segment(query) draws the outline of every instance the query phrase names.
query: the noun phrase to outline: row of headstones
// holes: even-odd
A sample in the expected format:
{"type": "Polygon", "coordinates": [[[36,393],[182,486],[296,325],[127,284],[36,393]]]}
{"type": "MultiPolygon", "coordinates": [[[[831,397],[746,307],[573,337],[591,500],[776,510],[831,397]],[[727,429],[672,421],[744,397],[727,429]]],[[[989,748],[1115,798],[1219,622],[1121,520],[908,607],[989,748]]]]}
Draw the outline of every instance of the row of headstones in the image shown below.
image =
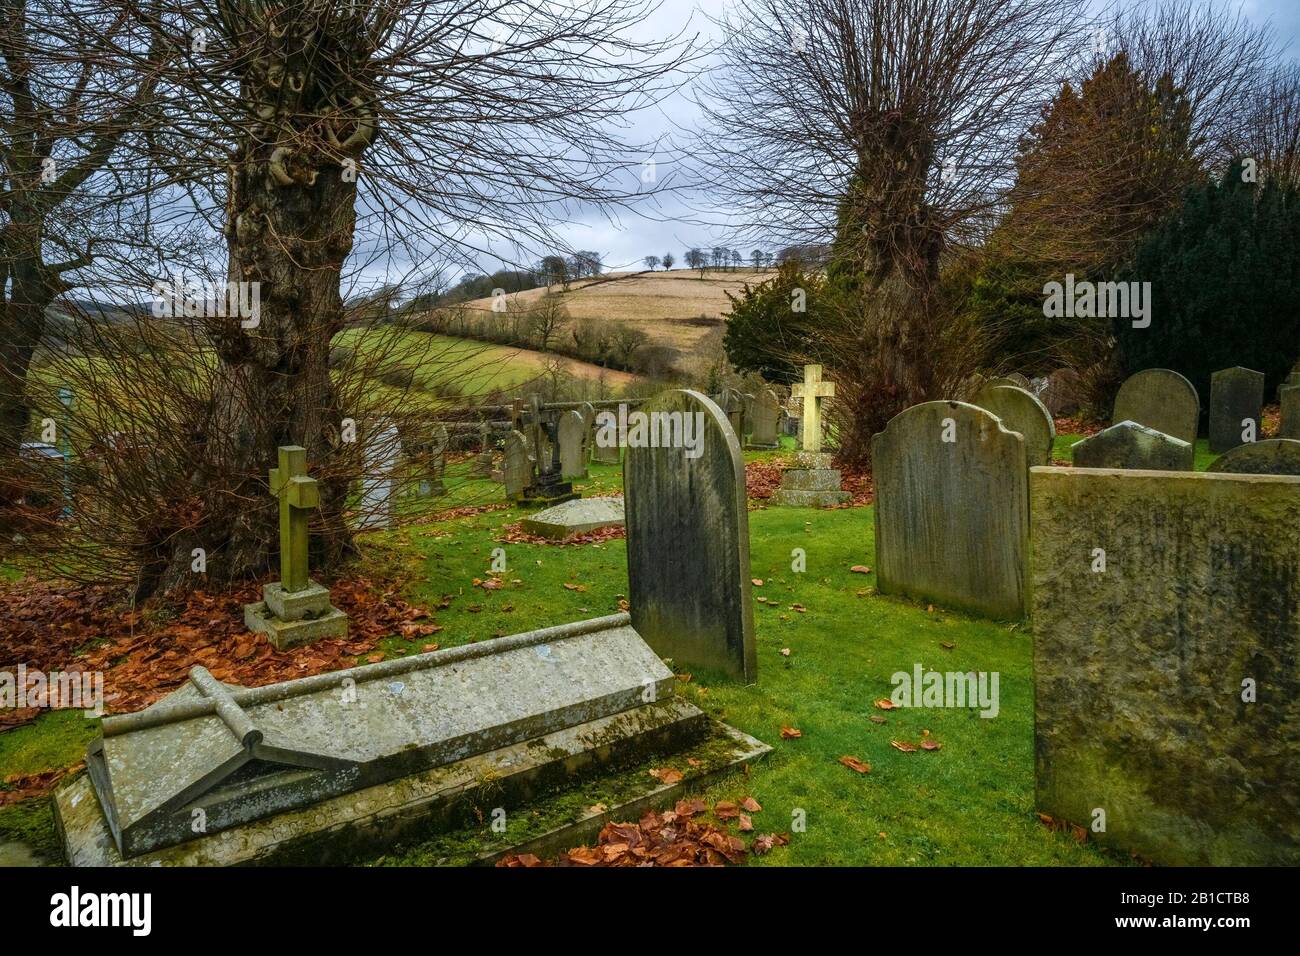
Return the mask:
{"type": "MultiPolygon", "coordinates": [[[[1116,396],[1112,426],[1072,446],[1073,463],[1078,467],[1190,471],[1194,469],[1195,445],[1200,416],[1200,401],[1194,385],[1182,375],[1169,369],[1151,369],[1136,373],[1124,382],[1116,396]]],[[[1212,377],[1209,416],[1209,448],[1220,456],[1208,469],[1214,472],[1300,475],[1300,384],[1284,384],[1280,390],[1283,412],[1279,439],[1261,440],[1260,434],[1265,382],[1263,373],[1239,367],[1217,371],[1212,377]]]]}
{"type": "MultiPolygon", "coordinates": [[[[1114,469],[1029,467],[1051,444],[1007,423],[1028,404],[1013,386],[995,386],[983,407],[956,401],[927,402],[900,412],[873,441],[877,590],[1008,620],[1030,615],[1033,623],[1037,801],[1040,812],[1086,826],[1100,839],[1168,864],[1300,863],[1297,775],[1276,758],[1300,747],[1288,707],[1300,691],[1300,674],[1273,662],[1296,659],[1300,644],[1291,609],[1300,598],[1300,475],[1277,476],[1114,469]]],[[[1239,447],[1228,456],[1259,448],[1258,444],[1239,447]]]]}

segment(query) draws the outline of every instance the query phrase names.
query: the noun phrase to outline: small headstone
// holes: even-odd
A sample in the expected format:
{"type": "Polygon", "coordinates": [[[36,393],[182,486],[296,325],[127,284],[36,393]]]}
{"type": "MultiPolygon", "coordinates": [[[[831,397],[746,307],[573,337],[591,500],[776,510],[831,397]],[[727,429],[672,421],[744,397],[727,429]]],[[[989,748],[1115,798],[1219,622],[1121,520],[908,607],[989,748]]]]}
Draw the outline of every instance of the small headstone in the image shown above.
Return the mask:
{"type": "Polygon", "coordinates": [[[429,450],[427,479],[421,479],[420,488],[421,493],[427,495],[439,495],[446,491],[444,480],[446,465],[446,455],[450,445],[449,433],[444,423],[436,423],[433,429],[429,450]]]}
{"type": "Polygon", "coordinates": [[[317,481],[306,474],[306,450],[299,446],[281,446],[278,451],[278,467],[269,471],[270,494],[279,499],[280,523],[280,581],[263,586],[263,602],[245,605],[245,625],[252,631],[266,634],[278,651],[328,637],[345,637],[347,632],[347,616],[330,604],[328,590],[308,577],[308,511],[320,505],[317,481]]]}
{"type": "Polygon", "coordinates": [[[1028,534],[1028,467],[1023,438],[981,407],[954,401],[934,401],[913,406],[895,416],[873,440],[872,451],[876,497],[874,512],[878,591],[960,608],[995,618],[1018,618],[1025,614],[1028,534]]]}
{"type": "Polygon", "coordinates": [[[1132,421],[1122,421],[1074,444],[1071,449],[1073,466],[1081,468],[1135,469],[1144,470],[1191,471],[1194,467],[1194,445],[1132,421]]]}
{"type": "Polygon", "coordinates": [[[1281,438],[1243,444],[1238,446],[1216,459],[1206,471],[1217,473],[1283,475],[1300,476],[1300,440],[1281,438]]]}
{"type": "Polygon", "coordinates": [[[1133,421],[1193,445],[1196,439],[1200,412],[1198,395],[1192,383],[1179,373],[1166,369],[1148,369],[1130,376],[1119,389],[1114,403],[1113,422],[1133,421]]]}
{"type": "Polygon", "coordinates": [[[392,474],[401,462],[401,448],[398,428],[390,424],[381,428],[372,435],[365,449],[364,460],[365,476],[361,483],[357,525],[359,530],[365,530],[390,527],[393,498],[393,481],[392,474]]]}
{"type": "Polygon", "coordinates": [[[491,425],[487,422],[482,422],[479,429],[479,451],[471,468],[471,474],[476,477],[487,478],[492,476],[494,459],[492,448],[491,425]]]}
{"type": "Polygon", "coordinates": [[[529,450],[527,438],[517,430],[513,429],[505,436],[502,470],[502,480],[507,500],[519,500],[533,480],[533,460],[529,450]]]}
{"type": "Polygon", "coordinates": [[[586,436],[587,430],[581,414],[573,409],[562,413],[557,428],[557,434],[560,452],[561,474],[563,478],[587,478],[586,436]]]}
{"type": "Polygon", "coordinates": [[[617,428],[599,427],[601,421],[609,421],[603,415],[612,415],[617,419],[617,413],[611,409],[593,412],[592,423],[591,460],[604,464],[617,464],[621,459],[621,444],[623,437],[617,428]]]}
{"type": "Polygon", "coordinates": [[[594,448],[595,422],[596,412],[592,402],[584,402],[578,410],[583,419],[584,425],[584,441],[585,447],[584,468],[591,459],[594,448]]]}
{"type": "Polygon", "coordinates": [[[996,415],[1008,429],[1020,433],[1025,440],[1026,453],[1029,466],[1050,464],[1052,446],[1055,439],[1055,426],[1051,415],[1041,401],[1022,387],[1005,385],[991,387],[987,386],[977,395],[972,403],[996,415]]]}
{"type": "Polygon", "coordinates": [[[623,499],[618,497],[597,497],[573,500],[536,512],[521,520],[521,529],[528,533],[557,540],[561,540],[610,527],[623,527],[625,520],[623,499]]]}
{"type": "Polygon", "coordinates": [[[1292,439],[1300,439],[1300,385],[1283,384],[1279,389],[1280,411],[1280,424],[1278,437],[1292,439]]]}
{"type": "Polygon", "coordinates": [[[834,383],[822,381],[822,365],[807,365],[804,369],[804,379],[802,383],[796,383],[791,390],[792,397],[801,399],[803,403],[802,428],[802,449],[807,452],[820,452],[822,445],[822,401],[835,395],[834,383]]]}
{"type": "Polygon", "coordinates": [[[1245,442],[1259,440],[1265,381],[1263,373],[1240,367],[1234,367],[1216,372],[1212,375],[1209,415],[1209,447],[1212,452],[1225,452],[1245,442]]]}
{"type": "Polygon", "coordinates": [[[743,395],[733,388],[726,388],[715,398],[716,402],[722,410],[738,439],[743,441],[745,420],[743,395]]]}
{"type": "Polygon", "coordinates": [[[756,448],[774,448],[779,446],[778,422],[782,412],[780,404],[774,392],[769,389],[762,389],[752,402],[752,431],[748,446],[756,448]]]}
{"type": "Polygon", "coordinates": [[[624,476],[630,608],[633,626],[661,656],[671,658],[677,666],[714,668],[753,683],[757,676],[752,604],[745,474],[739,443],[720,407],[696,391],[670,391],[641,406],[645,414],[675,414],[701,428],[697,457],[687,457],[687,449],[674,447],[629,447],[624,467],[624,476]]]}

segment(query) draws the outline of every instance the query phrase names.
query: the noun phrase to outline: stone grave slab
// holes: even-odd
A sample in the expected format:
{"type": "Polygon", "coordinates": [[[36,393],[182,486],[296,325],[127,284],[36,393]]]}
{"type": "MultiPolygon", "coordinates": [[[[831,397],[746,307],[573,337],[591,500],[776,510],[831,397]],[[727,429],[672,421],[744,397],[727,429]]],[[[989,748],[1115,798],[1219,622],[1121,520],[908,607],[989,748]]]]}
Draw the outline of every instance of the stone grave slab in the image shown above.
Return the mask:
{"type": "Polygon", "coordinates": [[[1007,429],[1020,433],[1025,441],[1026,455],[1030,466],[1049,464],[1055,435],[1054,422],[1050,413],[1040,400],[1023,387],[1006,385],[1002,386],[984,386],[971,402],[1000,418],[1007,429]]]}
{"type": "Polygon", "coordinates": [[[1246,442],[1261,438],[1261,416],[1266,378],[1263,373],[1240,367],[1234,367],[1215,372],[1211,377],[1211,389],[1209,411],[1209,448],[1219,454],[1246,442]]]}
{"type": "Polygon", "coordinates": [[[1121,386],[1115,398],[1112,422],[1133,421],[1193,445],[1196,441],[1200,411],[1199,398],[1193,384],[1179,373],[1166,369],[1149,369],[1133,374],[1121,386]]]}
{"type": "Polygon", "coordinates": [[[1194,448],[1192,444],[1131,421],[1123,421],[1102,430],[1093,435],[1074,444],[1071,450],[1074,467],[1097,468],[1181,471],[1192,471],[1194,467],[1194,448]]]}
{"type": "Polygon", "coordinates": [[[557,540],[561,540],[609,527],[622,527],[624,523],[624,500],[619,497],[597,497],[572,500],[534,513],[522,519],[521,528],[528,533],[557,540]]]}
{"type": "Polygon", "coordinates": [[[876,497],[874,510],[877,586],[881,593],[952,606],[994,618],[1022,618],[1027,600],[1026,564],[1028,537],[1028,468],[1023,438],[989,412],[974,405],[953,401],[936,401],[918,404],[896,415],[872,441],[876,497]]]}
{"type": "Polygon", "coordinates": [[[1240,445],[1216,459],[1206,471],[1217,473],[1287,475],[1300,475],[1300,440],[1288,439],[1270,439],[1240,445]]]}
{"type": "Polygon", "coordinates": [[[210,834],[586,723],[629,713],[649,703],[672,699],[674,677],[629,624],[627,614],[591,620],[252,689],[219,683],[202,668],[194,668],[188,684],[143,712],[104,719],[102,736],[88,750],[88,770],[119,853],[128,858],[191,840],[193,809],[202,807],[210,834]]]}
{"type": "Polygon", "coordinates": [[[1300,639],[1295,610],[1300,601],[1300,477],[1289,476],[1047,468],[1031,470],[1032,609],[1036,801],[1039,812],[1089,829],[1088,838],[1166,866],[1300,865],[1300,726],[1295,719],[1295,703],[1300,697],[1300,639]],[[1104,831],[1091,827],[1104,813],[1104,831]]]}
{"type": "Polygon", "coordinates": [[[662,394],[641,407],[644,414],[691,416],[702,426],[697,457],[688,457],[685,447],[629,447],[624,467],[629,593],[633,626],[657,652],[682,665],[713,668],[752,683],[757,678],[749,557],[749,535],[744,466],[738,439],[719,406],[695,391],[677,390],[662,394]]]}

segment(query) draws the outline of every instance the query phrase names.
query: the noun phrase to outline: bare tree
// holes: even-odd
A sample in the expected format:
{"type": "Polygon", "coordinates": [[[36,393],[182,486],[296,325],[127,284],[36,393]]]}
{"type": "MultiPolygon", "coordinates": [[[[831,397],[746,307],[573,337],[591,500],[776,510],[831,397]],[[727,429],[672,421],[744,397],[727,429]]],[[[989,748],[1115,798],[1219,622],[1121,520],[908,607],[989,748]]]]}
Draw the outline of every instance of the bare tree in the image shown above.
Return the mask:
{"type": "Polygon", "coordinates": [[[185,586],[193,548],[220,555],[207,580],[241,580],[267,571],[276,548],[275,506],[266,493],[266,472],[279,445],[302,445],[323,476],[317,560],[335,562],[351,553],[351,536],[342,516],[352,479],[334,463],[356,458],[341,436],[341,422],[354,416],[327,368],[330,342],[347,324],[341,288],[368,267],[417,273],[495,244],[556,248],[552,225],[574,201],[611,205],[634,199],[615,174],[638,165],[645,149],[625,146],[616,129],[629,113],[652,102],[680,61],[677,42],[630,40],[628,28],[654,12],[653,1],[611,0],[562,5],[538,0],[289,0],[277,6],[254,0],[151,0],[141,11],[153,30],[205,37],[161,83],[168,132],[153,143],[163,161],[186,173],[189,195],[226,239],[228,277],[261,290],[257,320],[222,318],[206,322],[201,334],[215,357],[209,404],[191,426],[201,459],[186,480],[198,503],[195,521],[167,532],[168,561],[140,590],[185,586]]]}
{"type": "Polygon", "coordinates": [[[665,271],[670,270],[677,261],[671,252],[663,254],[662,261],[663,267],[665,271]]]}
{"type": "Polygon", "coordinates": [[[653,271],[659,267],[661,261],[659,257],[654,255],[649,255],[644,258],[644,263],[649,271],[653,271]]]}
{"type": "Polygon", "coordinates": [[[1238,155],[1255,159],[1263,177],[1271,176],[1300,185],[1300,66],[1285,64],[1274,69],[1258,89],[1256,101],[1247,115],[1247,124],[1235,151],[1238,155]]]}
{"type": "MultiPolygon", "coordinates": [[[[0,151],[3,155],[3,189],[0,193],[0,462],[12,464],[30,417],[26,376],[46,328],[46,313],[59,297],[80,286],[112,282],[92,267],[145,243],[149,215],[136,200],[150,191],[152,171],[141,160],[142,133],[163,60],[173,52],[160,32],[144,28],[109,0],[73,4],[46,0],[3,0],[0,28],[0,151]],[[114,158],[118,169],[107,170],[114,158]]],[[[8,496],[0,487],[0,504],[8,496]]]]}
{"type": "Polygon", "coordinates": [[[564,326],[569,322],[570,316],[562,298],[548,291],[526,312],[531,341],[538,350],[548,353],[564,326]]]}

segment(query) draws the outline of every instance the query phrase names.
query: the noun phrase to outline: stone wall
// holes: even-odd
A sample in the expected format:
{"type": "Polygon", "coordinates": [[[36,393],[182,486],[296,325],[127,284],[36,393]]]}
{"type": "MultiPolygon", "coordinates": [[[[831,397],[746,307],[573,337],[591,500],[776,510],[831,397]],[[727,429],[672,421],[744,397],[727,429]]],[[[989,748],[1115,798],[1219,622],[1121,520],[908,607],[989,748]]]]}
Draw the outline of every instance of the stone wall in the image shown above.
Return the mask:
{"type": "Polygon", "coordinates": [[[1300,477],[1047,468],[1030,471],[1032,619],[1035,679],[1037,804],[1040,812],[1089,828],[1091,838],[1169,865],[1300,864],[1300,533],[1300,477]],[[1246,702],[1243,682],[1254,682],[1254,702],[1246,702]],[[1099,810],[1104,812],[1105,832],[1092,830],[1099,810]]]}

